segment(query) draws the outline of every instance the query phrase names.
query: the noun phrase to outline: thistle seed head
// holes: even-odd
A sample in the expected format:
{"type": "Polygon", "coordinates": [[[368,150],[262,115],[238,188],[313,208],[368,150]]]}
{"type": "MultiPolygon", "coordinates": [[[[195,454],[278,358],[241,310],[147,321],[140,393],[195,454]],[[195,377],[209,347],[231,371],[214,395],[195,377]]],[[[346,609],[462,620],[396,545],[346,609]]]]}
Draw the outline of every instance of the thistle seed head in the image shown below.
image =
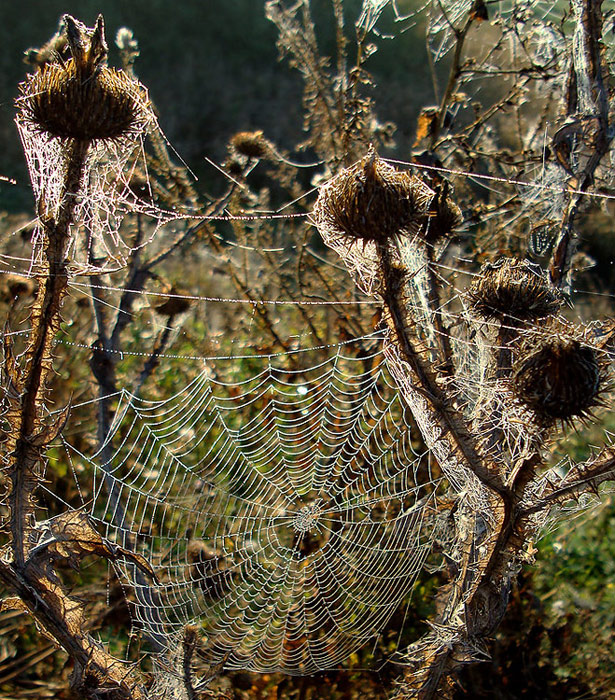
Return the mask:
{"type": "Polygon", "coordinates": [[[514,394],[519,400],[536,413],[537,417],[547,423],[560,420],[564,423],[569,422],[576,417],[585,418],[591,414],[591,409],[599,404],[598,398],[604,385],[604,370],[595,349],[577,340],[557,337],[546,339],[536,347],[522,354],[514,366],[511,386],[514,394]]]}
{"type": "Polygon", "coordinates": [[[230,141],[231,147],[238,153],[250,158],[262,158],[272,151],[271,143],[265,139],[262,131],[243,131],[234,134],[230,141]]]}
{"type": "Polygon", "coordinates": [[[542,269],[531,262],[505,258],[493,263],[485,264],[469,288],[469,298],[475,312],[484,318],[515,319],[526,321],[536,320],[555,314],[561,306],[562,301],[561,296],[557,289],[551,285],[542,269]]]}
{"type": "Polygon", "coordinates": [[[70,59],[65,65],[48,64],[40,71],[30,77],[20,86],[21,96],[18,100],[22,118],[39,131],[61,139],[74,139],[86,141],[109,140],[120,138],[138,130],[142,124],[141,114],[145,95],[135,88],[136,84],[123,73],[110,68],[103,68],[85,82],[78,75],[74,60],[70,59]]]}
{"type": "Polygon", "coordinates": [[[239,177],[243,176],[245,168],[245,164],[236,156],[231,156],[224,162],[223,166],[225,171],[229,174],[234,177],[239,177]]]}
{"type": "Polygon", "coordinates": [[[49,63],[20,85],[20,96],[17,101],[21,119],[40,132],[61,139],[73,139],[85,141],[114,140],[138,131],[143,127],[148,102],[145,89],[122,72],[106,67],[107,46],[105,42],[102,16],[98,20],[95,27],[89,30],[70,16],[65,15],[66,35],[72,58],[62,63],[49,63]]]}
{"type": "Polygon", "coordinates": [[[372,149],[367,156],[353,166],[345,169],[322,187],[314,209],[314,216],[317,226],[337,235],[368,241],[384,242],[397,234],[417,233],[425,223],[429,203],[433,198],[433,191],[417,178],[406,172],[401,172],[381,160],[372,149]]]}

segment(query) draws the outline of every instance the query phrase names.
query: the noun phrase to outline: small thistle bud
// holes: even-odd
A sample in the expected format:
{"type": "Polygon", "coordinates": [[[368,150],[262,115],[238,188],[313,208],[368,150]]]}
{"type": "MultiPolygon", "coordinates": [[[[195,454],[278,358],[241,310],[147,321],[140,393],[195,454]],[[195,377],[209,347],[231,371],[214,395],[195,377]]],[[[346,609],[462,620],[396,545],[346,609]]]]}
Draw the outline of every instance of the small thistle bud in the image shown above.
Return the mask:
{"type": "Polygon", "coordinates": [[[135,52],[138,56],[138,42],[135,38],[132,30],[126,27],[121,27],[116,34],[115,42],[117,47],[122,51],[135,52]]]}
{"type": "Polygon", "coordinates": [[[475,313],[486,318],[505,318],[526,321],[539,319],[555,314],[561,305],[562,299],[556,288],[551,285],[542,269],[531,262],[505,258],[493,263],[485,264],[469,289],[469,298],[475,313]]]}
{"type": "Polygon", "coordinates": [[[595,406],[603,384],[603,371],[595,349],[574,339],[557,338],[544,340],[540,345],[521,356],[514,369],[511,386],[515,396],[546,422],[557,420],[567,422],[576,417],[587,417],[595,406]]]}
{"type": "Polygon", "coordinates": [[[65,15],[67,27],[67,38],[73,58],[63,63],[49,63],[20,85],[21,96],[16,100],[21,111],[20,117],[39,131],[61,139],[73,139],[84,141],[114,140],[142,129],[147,103],[146,91],[124,73],[106,67],[106,45],[104,41],[102,20],[100,16],[91,36],[79,22],[65,15]]]}
{"type": "Polygon", "coordinates": [[[238,153],[250,158],[263,158],[271,152],[272,148],[270,142],[265,139],[262,131],[248,132],[250,131],[243,131],[235,134],[231,139],[230,143],[232,148],[238,153]]]}
{"type": "Polygon", "coordinates": [[[239,158],[230,156],[224,163],[223,166],[225,171],[230,175],[234,177],[239,177],[244,174],[245,166],[239,158]]]}
{"type": "Polygon", "coordinates": [[[429,204],[433,197],[433,191],[417,178],[406,172],[401,172],[381,160],[372,149],[367,156],[354,165],[342,171],[321,188],[319,196],[314,208],[314,217],[317,226],[334,235],[369,241],[383,242],[398,234],[418,233],[424,226],[429,204]]]}

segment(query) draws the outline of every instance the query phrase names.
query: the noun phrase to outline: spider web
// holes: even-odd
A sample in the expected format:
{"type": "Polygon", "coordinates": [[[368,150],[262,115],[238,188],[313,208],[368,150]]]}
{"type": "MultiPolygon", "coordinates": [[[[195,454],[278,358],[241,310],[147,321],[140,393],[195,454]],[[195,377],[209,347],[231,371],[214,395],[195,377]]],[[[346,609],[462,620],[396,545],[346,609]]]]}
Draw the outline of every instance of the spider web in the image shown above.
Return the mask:
{"type": "Polygon", "coordinates": [[[370,354],[345,346],[317,365],[293,371],[272,364],[271,359],[261,360],[263,367],[247,379],[234,378],[237,368],[208,366],[171,399],[153,401],[122,391],[108,441],[92,459],[69,447],[80,459],[91,463],[95,476],[91,513],[109,539],[147,557],[159,581],[147,584],[154,597],[146,595],[133,564],[119,565],[125,582],[136,589],[135,618],[145,631],[173,649],[179,644],[185,624],[197,624],[204,630],[206,660],[232,669],[307,674],[336,666],[380,632],[409,593],[435,538],[432,515],[439,478],[431,473],[428,457],[413,448],[411,424],[377,344],[370,354]]]}
{"type": "MultiPolygon", "coordinates": [[[[150,243],[161,225],[173,219],[174,215],[148,202],[147,197],[139,196],[139,173],[145,161],[144,150],[144,137],[160,129],[146,98],[136,89],[133,98],[140,105],[143,122],[138,131],[118,138],[93,141],[88,149],[78,200],[74,214],[71,243],[68,252],[71,259],[71,271],[76,274],[109,272],[124,268],[131,252],[150,243]],[[135,246],[133,229],[123,230],[122,223],[127,213],[143,213],[150,219],[149,234],[135,246]],[[84,236],[77,234],[80,229],[88,233],[84,236]]],[[[63,140],[42,131],[18,114],[16,122],[26,158],[33,190],[39,211],[42,201],[49,212],[56,210],[61,201],[66,165],[66,145],[63,140]]],[[[44,235],[39,222],[34,232],[32,265],[40,262],[44,235]]]]}

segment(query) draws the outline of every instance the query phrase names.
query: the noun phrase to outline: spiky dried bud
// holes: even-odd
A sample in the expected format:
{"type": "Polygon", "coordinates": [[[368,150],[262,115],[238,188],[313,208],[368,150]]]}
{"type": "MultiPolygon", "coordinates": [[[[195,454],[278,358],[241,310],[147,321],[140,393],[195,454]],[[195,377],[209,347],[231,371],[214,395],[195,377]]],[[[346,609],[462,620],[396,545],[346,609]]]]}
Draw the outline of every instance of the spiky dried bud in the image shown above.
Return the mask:
{"type": "Polygon", "coordinates": [[[148,110],[148,101],[145,89],[123,72],[106,67],[107,46],[104,37],[104,23],[101,15],[91,31],[69,15],[63,17],[66,38],[72,58],[61,63],[49,63],[20,85],[20,96],[17,101],[20,111],[20,118],[42,133],[62,139],[73,139],[86,142],[118,139],[142,129],[148,110]]]}
{"type": "Polygon", "coordinates": [[[136,83],[123,73],[110,68],[102,68],[87,80],[80,79],[74,59],[64,64],[48,64],[40,71],[30,76],[20,87],[21,96],[18,101],[22,118],[39,131],[61,139],[72,139],[91,141],[117,139],[139,130],[143,122],[142,113],[146,100],[144,91],[139,89],[136,83]]]}
{"type": "Polygon", "coordinates": [[[225,171],[229,174],[234,177],[239,177],[243,175],[245,168],[245,164],[239,158],[230,156],[224,163],[223,166],[225,171]]]}
{"type": "Polygon", "coordinates": [[[317,226],[334,235],[370,241],[383,242],[398,234],[418,233],[425,228],[429,204],[433,198],[433,191],[415,176],[397,170],[383,161],[372,150],[367,156],[354,165],[342,171],[321,188],[319,196],[314,208],[314,218],[317,226]]]}
{"type": "Polygon", "coordinates": [[[230,141],[232,148],[238,153],[250,158],[263,158],[271,152],[272,148],[271,144],[264,136],[262,131],[243,131],[234,134],[230,141]]]}
{"type": "Polygon", "coordinates": [[[514,395],[523,403],[536,413],[537,417],[547,422],[558,420],[566,423],[577,417],[587,417],[598,403],[598,398],[604,383],[604,370],[595,349],[575,339],[555,337],[544,340],[536,347],[521,355],[514,368],[511,384],[514,395]]]}
{"type": "Polygon", "coordinates": [[[562,302],[561,296],[557,289],[551,285],[542,269],[531,262],[507,258],[503,258],[495,263],[486,263],[469,288],[469,297],[474,311],[485,318],[514,319],[525,321],[534,320],[556,314],[562,302]]]}

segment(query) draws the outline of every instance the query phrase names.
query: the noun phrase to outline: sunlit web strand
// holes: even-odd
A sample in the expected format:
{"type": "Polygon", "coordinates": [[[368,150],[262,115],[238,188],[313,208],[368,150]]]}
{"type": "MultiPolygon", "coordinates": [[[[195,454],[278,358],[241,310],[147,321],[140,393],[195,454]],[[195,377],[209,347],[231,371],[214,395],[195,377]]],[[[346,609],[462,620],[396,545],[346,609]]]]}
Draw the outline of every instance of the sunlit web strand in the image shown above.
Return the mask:
{"type": "MultiPolygon", "coordinates": [[[[378,339],[382,337],[382,331],[377,331],[368,335],[336,343],[325,344],[306,348],[302,348],[274,353],[234,355],[230,356],[212,356],[186,355],[163,353],[158,354],[157,357],[164,359],[171,359],[200,361],[233,360],[257,358],[274,358],[329,349],[333,349],[342,346],[351,345],[362,340],[378,339]]],[[[150,357],[152,353],[117,349],[115,350],[110,349],[105,351],[124,357],[150,357]]],[[[53,342],[68,346],[90,350],[94,349],[91,344],[77,343],[62,339],[57,339],[53,342]]]]}
{"type": "Polygon", "coordinates": [[[615,195],[597,192],[590,192],[565,186],[547,185],[535,182],[531,182],[474,172],[427,165],[407,161],[385,158],[385,161],[391,163],[421,170],[433,171],[475,179],[520,186],[543,191],[548,191],[557,193],[576,194],[591,198],[604,199],[608,200],[615,199],[615,195]]]}
{"type": "Polygon", "coordinates": [[[246,299],[217,297],[159,292],[132,289],[107,285],[80,283],[72,281],[69,285],[77,288],[98,289],[140,295],[148,297],[175,298],[198,301],[243,304],[252,306],[259,305],[291,305],[300,306],[357,305],[377,305],[381,302],[369,299],[346,301],[342,300],[338,301],[316,300],[286,300],[246,299]]]}

